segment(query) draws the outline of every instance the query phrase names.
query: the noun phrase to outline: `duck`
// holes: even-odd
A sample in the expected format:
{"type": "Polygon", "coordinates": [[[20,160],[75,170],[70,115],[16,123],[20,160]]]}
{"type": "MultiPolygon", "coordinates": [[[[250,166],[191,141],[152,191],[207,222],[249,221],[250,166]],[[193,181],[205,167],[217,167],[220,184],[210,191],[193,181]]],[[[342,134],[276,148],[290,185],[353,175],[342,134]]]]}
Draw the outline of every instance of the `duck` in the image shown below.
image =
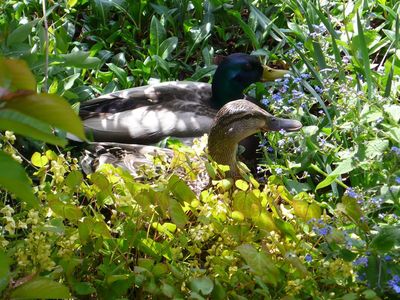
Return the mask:
{"type": "Polygon", "coordinates": [[[219,64],[214,74],[211,84],[207,83],[186,81],[170,81],[122,90],[107,94],[81,103],[79,114],[83,121],[84,127],[89,140],[96,142],[109,142],[141,144],[154,144],[168,137],[174,137],[183,140],[190,140],[209,132],[217,111],[227,103],[234,100],[242,99],[244,90],[253,83],[261,81],[272,81],[282,77],[289,71],[276,69],[262,65],[258,57],[242,53],[236,53],[228,56],[219,64]]]}
{"type": "MultiPolygon", "coordinates": [[[[297,131],[302,128],[302,123],[298,120],[279,118],[272,115],[257,105],[245,99],[242,99],[229,102],[222,107],[217,113],[211,125],[208,136],[208,156],[219,165],[226,165],[230,167],[225,175],[227,178],[240,179],[243,175],[237,156],[239,143],[247,137],[259,132],[279,131],[284,130],[288,132],[297,131]]],[[[121,167],[129,172],[136,178],[139,170],[143,164],[149,164],[153,163],[150,157],[159,156],[164,156],[165,161],[171,162],[174,156],[174,150],[145,145],[100,142],[98,143],[92,143],[92,152],[85,153],[85,158],[81,160],[81,165],[86,174],[98,170],[106,164],[111,164],[115,166],[121,167]]],[[[202,176],[206,173],[203,169],[202,176]]]]}

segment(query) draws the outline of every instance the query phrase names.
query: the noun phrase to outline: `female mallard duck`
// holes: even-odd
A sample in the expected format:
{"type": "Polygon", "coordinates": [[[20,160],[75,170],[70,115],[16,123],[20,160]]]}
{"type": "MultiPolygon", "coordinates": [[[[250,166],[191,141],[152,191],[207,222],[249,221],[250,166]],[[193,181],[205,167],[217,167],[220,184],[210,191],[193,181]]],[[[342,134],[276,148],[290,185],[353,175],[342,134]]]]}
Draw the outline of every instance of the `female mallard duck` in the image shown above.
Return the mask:
{"type": "Polygon", "coordinates": [[[240,53],[227,56],[219,65],[213,77],[212,84],[184,81],[167,82],[128,89],[111,93],[82,103],[80,109],[80,115],[83,120],[86,132],[91,140],[100,141],[147,144],[157,142],[168,136],[180,138],[191,138],[200,136],[209,131],[213,120],[219,108],[231,100],[243,99],[243,92],[250,84],[260,81],[270,81],[281,77],[288,72],[284,70],[275,70],[261,64],[257,57],[240,53]]]}
{"type": "MultiPolygon", "coordinates": [[[[237,157],[237,150],[239,142],[249,136],[258,132],[277,131],[281,130],[290,131],[298,131],[303,125],[297,120],[284,119],[275,117],[253,103],[246,100],[236,100],[226,104],[220,109],[216,115],[210,130],[208,140],[208,151],[213,160],[219,164],[225,165],[229,165],[229,172],[226,177],[237,178],[241,176],[238,166],[237,157]]],[[[128,145],[112,143],[93,143],[97,146],[95,155],[96,159],[86,157],[83,161],[82,165],[86,171],[96,169],[101,165],[107,163],[119,166],[125,168],[131,173],[135,175],[137,168],[144,163],[149,163],[150,161],[146,154],[156,155],[162,153],[166,154],[170,159],[174,153],[168,149],[163,149],[151,146],[133,145],[128,145]]]]}

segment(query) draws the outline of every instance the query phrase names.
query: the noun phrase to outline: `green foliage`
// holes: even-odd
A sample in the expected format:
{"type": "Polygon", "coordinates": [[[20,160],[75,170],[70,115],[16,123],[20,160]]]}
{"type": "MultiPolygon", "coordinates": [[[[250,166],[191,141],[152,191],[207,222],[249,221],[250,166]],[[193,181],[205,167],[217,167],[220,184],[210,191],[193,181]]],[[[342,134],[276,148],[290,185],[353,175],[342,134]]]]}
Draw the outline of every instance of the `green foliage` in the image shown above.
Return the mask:
{"type": "Polygon", "coordinates": [[[3,298],[83,298],[116,299],[120,298],[273,299],[395,299],[400,288],[399,276],[400,154],[400,53],[399,1],[251,1],[102,1],[72,0],[57,3],[49,2],[46,13],[49,29],[45,32],[41,3],[33,1],[3,1],[0,5],[0,46],[4,56],[25,59],[34,76],[23,61],[0,59],[0,130],[9,130],[1,135],[0,184],[14,194],[1,193],[0,217],[0,292],[3,298]],[[144,84],[152,80],[208,80],[214,69],[213,57],[234,52],[254,52],[265,61],[291,66],[291,75],[277,82],[252,86],[248,91],[272,113],[300,119],[304,126],[301,133],[272,133],[262,140],[263,161],[258,167],[260,182],[251,177],[236,181],[220,176],[227,168],[206,161],[205,167],[212,178],[210,187],[197,195],[190,188],[199,168],[194,151],[179,150],[171,165],[159,160],[159,169],[142,168],[147,180],[140,183],[124,171],[107,166],[86,178],[72,155],[45,149],[25,159],[15,148],[16,138],[10,131],[55,145],[65,145],[65,138],[53,134],[53,126],[83,138],[82,130],[73,111],[57,94],[75,103],[100,94],[144,84]],[[13,195],[25,201],[14,202],[13,195]],[[36,93],[43,89],[50,94],[36,93]]]}

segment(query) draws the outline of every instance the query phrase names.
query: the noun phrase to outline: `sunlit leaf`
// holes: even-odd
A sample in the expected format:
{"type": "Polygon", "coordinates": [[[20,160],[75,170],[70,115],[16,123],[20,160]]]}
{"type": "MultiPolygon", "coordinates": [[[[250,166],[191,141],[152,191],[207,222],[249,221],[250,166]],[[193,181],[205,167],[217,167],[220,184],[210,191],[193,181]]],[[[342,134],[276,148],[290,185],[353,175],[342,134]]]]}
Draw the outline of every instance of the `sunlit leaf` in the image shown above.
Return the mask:
{"type": "Polygon", "coordinates": [[[11,294],[11,299],[69,299],[71,296],[67,287],[60,283],[47,278],[39,277],[28,282],[23,284],[15,289],[11,294]]]}
{"type": "Polygon", "coordinates": [[[80,119],[70,106],[67,101],[57,95],[43,94],[34,94],[15,98],[5,103],[5,108],[15,110],[44,122],[73,134],[84,140],[85,140],[85,136],[82,123],[80,119]]]}
{"type": "Polygon", "coordinates": [[[4,188],[9,191],[16,195],[17,197],[26,202],[33,207],[38,207],[39,203],[35,196],[34,196],[30,181],[24,170],[22,166],[10,156],[6,154],[2,151],[0,151],[0,187],[4,188]]]}
{"type": "Polygon", "coordinates": [[[237,248],[241,255],[245,259],[246,263],[256,275],[261,276],[267,282],[275,286],[279,281],[279,271],[272,259],[264,252],[259,252],[252,246],[248,244],[243,244],[237,248]]]}

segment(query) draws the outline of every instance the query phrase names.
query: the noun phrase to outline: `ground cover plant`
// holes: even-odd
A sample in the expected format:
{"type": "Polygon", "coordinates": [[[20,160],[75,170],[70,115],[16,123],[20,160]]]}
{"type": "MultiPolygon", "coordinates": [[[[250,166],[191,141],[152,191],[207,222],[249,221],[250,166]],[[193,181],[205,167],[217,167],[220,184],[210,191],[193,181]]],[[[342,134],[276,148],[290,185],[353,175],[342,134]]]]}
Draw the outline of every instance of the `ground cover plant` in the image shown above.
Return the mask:
{"type": "Polygon", "coordinates": [[[0,62],[0,184],[2,188],[0,206],[0,296],[5,299],[57,298],[106,299],[395,299],[400,297],[400,162],[400,48],[400,3],[396,1],[231,1],[225,0],[203,1],[104,1],[70,0],[62,2],[16,1],[7,0],[0,3],[0,44],[2,55],[0,62]],[[66,144],[65,130],[82,136],[82,126],[65,99],[77,110],[80,102],[104,93],[154,82],[179,79],[209,81],[219,57],[234,52],[254,53],[269,64],[290,69],[290,75],[273,83],[256,83],[247,90],[271,113],[300,120],[304,127],[300,133],[270,133],[259,138],[263,159],[258,166],[256,179],[250,176],[234,182],[222,176],[224,168],[211,162],[206,165],[213,184],[197,196],[188,185],[203,167],[198,158],[205,158],[205,139],[198,140],[193,148],[179,147],[172,141],[176,154],[171,164],[162,157],[154,158],[156,167],[143,166],[144,180],[138,181],[123,170],[108,165],[87,177],[82,171],[75,148],[66,144]],[[178,169],[186,175],[182,178],[173,173],[178,169]]]}

